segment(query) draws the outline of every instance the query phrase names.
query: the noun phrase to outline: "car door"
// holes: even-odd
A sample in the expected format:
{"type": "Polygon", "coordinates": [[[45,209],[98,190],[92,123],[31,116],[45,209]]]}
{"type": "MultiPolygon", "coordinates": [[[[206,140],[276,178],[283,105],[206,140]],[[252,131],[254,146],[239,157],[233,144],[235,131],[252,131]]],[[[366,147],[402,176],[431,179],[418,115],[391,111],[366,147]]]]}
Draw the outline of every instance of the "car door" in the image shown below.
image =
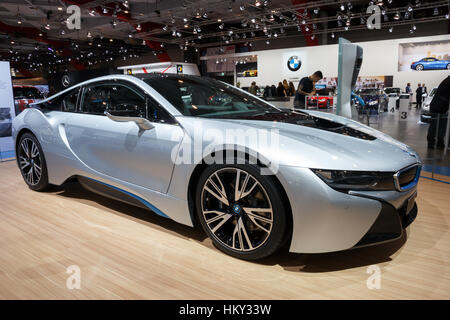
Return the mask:
{"type": "Polygon", "coordinates": [[[130,82],[113,80],[90,84],[84,88],[81,100],[80,112],[73,115],[65,126],[68,144],[75,155],[83,164],[93,170],[111,177],[153,190],[160,192],[167,192],[174,164],[171,158],[174,149],[178,148],[183,136],[184,132],[171,115],[145,92],[130,82]],[[151,121],[153,128],[148,130],[143,130],[133,121],[114,121],[104,115],[105,111],[124,117],[131,117],[145,118],[151,121]]]}

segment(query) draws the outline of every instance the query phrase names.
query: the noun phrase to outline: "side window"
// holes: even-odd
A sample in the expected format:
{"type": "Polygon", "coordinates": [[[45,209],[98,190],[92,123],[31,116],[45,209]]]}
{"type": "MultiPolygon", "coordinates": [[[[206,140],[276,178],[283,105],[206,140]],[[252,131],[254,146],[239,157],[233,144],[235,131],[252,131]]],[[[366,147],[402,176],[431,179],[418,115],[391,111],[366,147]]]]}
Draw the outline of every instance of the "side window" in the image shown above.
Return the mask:
{"type": "Polygon", "coordinates": [[[62,111],[69,112],[76,112],[76,107],[77,101],[79,94],[80,91],[79,88],[78,88],[71,92],[70,92],[66,95],[65,96],[62,102],[62,111]]]}
{"type": "Polygon", "coordinates": [[[121,84],[111,85],[110,89],[108,110],[116,115],[139,117],[145,118],[147,114],[146,111],[145,95],[143,93],[139,93],[135,90],[125,85],[121,84]]]}
{"type": "Polygon", "coordinates": [[[61,107],[64,96],[58,96],[53,99],[48,101],[37,104],[36,106],[40,108],[45,112],[46,111],[61,111],[62,109],[61,107]]]}
{"type": "Polygon", "coordinates": [[[103,115],[105,111],[109,105],[109,91],[110,87],[105,84],[98,84],[96,85],[89,86],[85,88],[83,97],[82,112],[85,113],[96,114],[103,115]]]}
{"type": "Polygon", "coordinates": [[[147,119],[152,122],[164,123],[169,124],[175,124],[176,122],[170,114],[160,105],[152,98],[151,97],[147,97],[147,101],[148,115],[147,119]]]}

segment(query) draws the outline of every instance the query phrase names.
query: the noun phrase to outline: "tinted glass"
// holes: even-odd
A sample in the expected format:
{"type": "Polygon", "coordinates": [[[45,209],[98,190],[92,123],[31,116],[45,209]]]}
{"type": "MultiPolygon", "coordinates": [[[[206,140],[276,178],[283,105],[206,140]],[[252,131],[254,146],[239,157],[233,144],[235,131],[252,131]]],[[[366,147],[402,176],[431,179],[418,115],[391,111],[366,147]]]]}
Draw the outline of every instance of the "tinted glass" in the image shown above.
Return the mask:
{"type": "Polygon", "coordinates": [[[69,112],[76,112],[76,105],[79,94],[79,88],[78,88],[73,91],[67,94],[63,100],[62,103],[62,111],[69,112]]]}
{"type": "Polygon", "coordinates": [[[111,110],[127,112],[131,110],[137,111],[135,116],[146,117],[145,98],[144,93],[139,93],[133,89],[122,84],[99,84],[86,87],[83,100],[83,112],[94,114],[104,114],[105,110],[111,110]]]}
{"type": "Polygon", "coordinates": [[[173,75],[161,76],[158,75],[142,79],[146,82],[158,92],[185,116],[192,116],[218,118],[237,118],[251,115],[264,114],[268,112],[276,112],[277,109],[266,103],[257,99],[252,95],[248,94],[229,85],[216,80],[207,78],[178,76],[173,75]]]}

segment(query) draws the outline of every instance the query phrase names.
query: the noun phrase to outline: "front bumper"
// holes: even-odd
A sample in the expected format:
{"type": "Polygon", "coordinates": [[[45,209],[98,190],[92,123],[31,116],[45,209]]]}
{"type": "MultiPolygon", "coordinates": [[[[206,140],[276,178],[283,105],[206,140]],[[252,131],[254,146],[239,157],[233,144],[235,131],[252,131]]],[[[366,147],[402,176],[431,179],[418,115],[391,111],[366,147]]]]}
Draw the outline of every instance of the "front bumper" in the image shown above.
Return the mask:
{"type": "Polygon", "coordinates": [[[368,191],[344,193],[332,189],[309,169],[296,167],[280,166],[277,176],[286,191],[292,209],[292,238],[289,251],[300,253],[318,253],[338,251],[394,240],[401,237],[404,228],[413,221],[417,213],[417,208],[413,202],[417,185],[406,191],[368,191]],[[410,210],[407,215],[406,208],[409,202],[410,210]]]}

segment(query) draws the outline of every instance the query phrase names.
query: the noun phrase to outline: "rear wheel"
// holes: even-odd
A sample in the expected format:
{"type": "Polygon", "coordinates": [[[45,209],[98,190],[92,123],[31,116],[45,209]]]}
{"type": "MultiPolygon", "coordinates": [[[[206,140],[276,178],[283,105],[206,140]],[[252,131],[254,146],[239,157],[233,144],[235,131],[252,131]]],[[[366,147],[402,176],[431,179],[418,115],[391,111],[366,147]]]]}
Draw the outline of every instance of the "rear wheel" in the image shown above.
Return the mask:
{"type": "Polygon", "coordinates": [[[246,260],[260,259],[274,253],[283,243],[287,236],[287,221],[285,208],[282,200],[274,185],[273,180],[268,176],[260,175],[258,167],[250,165],[211,165],[201,174],[196,191],[196,204],[198,216],[204,230],[212,240],[216,247],[228,254],[246,260]]]}
{"type": "Polygon", "coordinates": [[[17,159],[18,165],[25,182],[26,182],[30,189],[37,191],[43,191],[49,187],[47,170],[45,158],[41,147],[38,141],[34,135],[30,133],[25,133],[20,139],[17,148],[17,159]]]}
{"type": "Polygon", "coordinates": [[[450,69],[450,63],[449,64],[448,63],[446,67],[449,71],[450,69]]]}

